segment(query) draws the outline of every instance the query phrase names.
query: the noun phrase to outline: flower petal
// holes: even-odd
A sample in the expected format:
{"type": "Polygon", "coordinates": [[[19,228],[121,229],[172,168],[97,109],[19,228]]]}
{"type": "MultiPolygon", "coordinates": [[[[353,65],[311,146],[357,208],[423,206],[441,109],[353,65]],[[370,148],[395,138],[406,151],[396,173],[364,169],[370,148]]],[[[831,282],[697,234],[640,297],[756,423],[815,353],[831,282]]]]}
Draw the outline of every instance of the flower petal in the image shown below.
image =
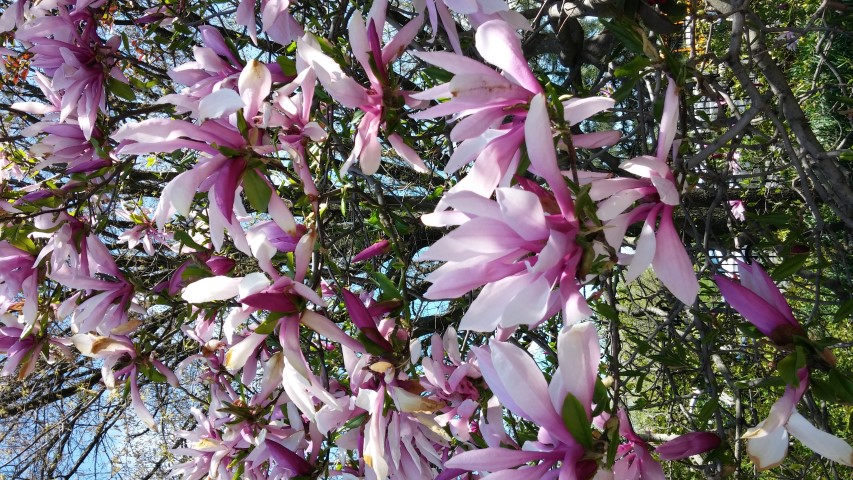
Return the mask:
{"type": "Polygon", "coordinates": [[[849,466],[853,467],[853,448],[843,440],[833,435],[818,429],[797,412],[795,411],[791,416],[786,427],[788,432],[803,443],[807,447],[822,456],[833,461],[849,466]]]}
{"type": "Polygon", "coordinates": [[[675,297],[687,305],[692,305],[700,288],[690,259],[674,227],[672,220],[672,207],[668,205],[663,209],[656,237],[657,241],[655,256],[652,265],[657,276],[675,297]]]}
{"type": "Polygon", "coordinates": [[[189,303],[196,304],[212,301],[225,300],[238,296],[240,284],[244,278],[240,277],[235,278],[224,276],[216,276],[199,280],[187,286],[182,295],[182,298],[189,303]]]}

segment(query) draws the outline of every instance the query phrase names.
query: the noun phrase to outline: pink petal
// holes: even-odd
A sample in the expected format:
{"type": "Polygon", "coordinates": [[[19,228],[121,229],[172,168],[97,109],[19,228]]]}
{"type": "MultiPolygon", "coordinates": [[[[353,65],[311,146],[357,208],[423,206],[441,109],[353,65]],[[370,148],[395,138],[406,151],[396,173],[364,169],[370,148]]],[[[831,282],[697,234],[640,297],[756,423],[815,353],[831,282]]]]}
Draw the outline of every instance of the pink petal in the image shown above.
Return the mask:
{"type": "Polygon", "coordinates": [[[620,140],[622,135],[620,131],[612,130],[595,132],[583,134],[572,134],[572,143],[577,148],[586,148],[590,149],[611,146],[615,144],[620,140]]]}
{"type": "Polygon", "coordinates": [[[539,368],[532,358],[518,347],[504,342],[492,341],[490,345],[492,350],[492,359],[495,370],[502,384],[509,387],[507,392],[514,403],[536,424],[547,429],[551,434],[571,444],[574,443],[566,430],[561,418],[557,413],[551,403],[547,384],[539,368]]]}
{"type": "Polygon", "coordinates": [[[643,226],[641,233],[637,241],[634,256],[628,269],[625,275],[625,282],[630,283],[640,276],[651,264],[655,256],[656,248],[656,241],[653,223],[655,219],[653,217],[647,219],[643,226]]]}
{"type": "Polygon", "coordinates": [[[246,105],[244,114],[248,121],[257,114],[261,109],[261,105],[270,92],[271,88],[271,74],[268,68],[263,64],[253,59],[248,61],[241,73],[238,80],[238,88],[241,97],[246,105]]]}
{"type": "Polygon", "coordinates": [[[818,429],[797,412],[794,412],[791,416],[786,427],[789,433],[799,440],[807,447],[822,456],[831,460],[848,466],[853,467],[853,448],[846,442],[840,438],[818,429]]]}
{"type": "Polygon", "coordinates": [[[788,323],[794,326],[799,326],[798,322],[795,318],[789,304],[776,285],[763,268],[758,263],[747,264],[738,260],[737,262],[740,279],[742,285],[762,298],[769,304],[779,311],[788,323]]]}
{"type": "Polygon", "coordinates": [[[232,298],[238,295],[240,282],[244,279],[240,277],[233,278],[224,276],[216,276],[199,280],[187,286],[182,295],[182,298],[189,303],[196,304],[212,301],[225,300],[232,298]]]}
{"type": "Polygon", "coordinates": [[[491,20],[480,25],[475,34],[475,39],[477,50],[486,61],[502,69],[505,75],[509,76],[515,83],[523,87],[530,92],[537,94],[543,91],[541,86],[532,73],[522,52],[519,38],[512,26],[501,20],[491,20]]]}
{"type": "Polygon", "coordinates": [[[699,289],[699,285],[690,259],[674,227],[672,220],[672,206],[665,206],[661,215],[660,224],[656,235],[657,241],[655,256],[652,265],[657,276],[673,295],[688,306],[693,304],[699,289]]]}
{"type": "Polygon", "coordinates": [[[659,446],[655,450],[662,460],[676,460],[685,458],[712,450],[718,447],[722,440],[715,434],[708,432],[691,432],[686,434],[682,435],[659,446]]]}
{"type": "Polygon", "coordinates": [[[529,241],[541,240],[548,237],[549,231],[545,223],[545,215],[539,199],[535,194],[515,188],[497,188],[496,193],[496,198],[504,219],[511,228],[521,237],[529,241]]]}
{"type": "Polygon", "coordinates": [[[445,467],[463,469],[469,471],[498,471],[516,467],[534,461],[549,459],[555,460],[561,457],[558,452],[541,452],[518,450],[513,450],[505,448],[483,448],[463,452],[454,456],[445,463],[445,467]]]}
{"type": "Polygon", "coordinates": [[[567,101],[563,102],[564,120],[571,125],[575,125],[588,118],[604,110],[612,108],[616,103],[614,99],[606,97],[589,97],[587,98],[573,98],[567,101]]]}
{"type": "Polygon", "coordinates": [[[553,141],[551,126],[544,95],[539,93],[531,101],[529,112],[524,126],[526,146],[531,163],[538,175],[545,179],[551,188],[565,218],[571,222],[575,221],[574,206],[568,188],[556,161],[556,154],[553,141]]]}
{"type": "Polygon", "coordinates": [[[668,78],[668,84],[666,93],[664,99],[664,106],[660,126],[656,157],[660,160],[664,160],[667,158],[675,136],[677,127],[677,118],[679,107],[679,102],[677,85],[672,78],[668,78]]]}
{"type": "Polygon", "coordinates": [[[787,320],[782,316],[774,306],[769,304],[762,298],[743,286],[725,277],[718,276],[714,279],[727,303],[740,313],[743,317],[761,331],[766,336],[772,338],[775,330],[787,324],[787,320]]]}
{"type": "Polygon", "coordinates": [[[573,325],[559,334],[557,341],[557,354],[559,359],[561,380],[565,391],[563,395],[570,393],[577,398],[590,417],[594,390],[598,374],[598,369],[601,351],[598,335],[594,324],[590,322],[581,322],[573,325]]]}
{"type": "Polygon", "coordinates": [[[137,383],[135,370],[129,381],[130,383],[130,393],[132,406],[137,416],[147,426],[154,432],[158,432],[157,424],[154,418],[144,404],[141,397],[137,383]]]}
{"type": "Polygon", "coordinates": [[[246,106],[238,93],[230,89],[224,88],[205,96],[198,104],[199,116],[199,121],[203,121],[206,119],[214,119],[223,117],[231,114],[246,106]]]}

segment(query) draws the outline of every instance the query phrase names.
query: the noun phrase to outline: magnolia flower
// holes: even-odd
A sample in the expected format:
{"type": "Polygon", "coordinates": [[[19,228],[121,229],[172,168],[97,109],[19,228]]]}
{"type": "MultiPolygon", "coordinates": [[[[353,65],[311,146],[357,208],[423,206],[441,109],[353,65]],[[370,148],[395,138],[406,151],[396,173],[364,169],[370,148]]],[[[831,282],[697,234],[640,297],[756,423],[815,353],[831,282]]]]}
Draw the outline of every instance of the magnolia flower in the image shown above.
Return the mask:
{"type": "Polygon", "coordinates": [[[767,418],[746,432],[742,438],[747,439],[747,452],[759,470],[765,470],[780,465],[787,455],[789,434],[794,436],[815,453],[836,462],[853,467],[853,448],[842,439],[816,428],[796,410],[796,406],[802,398],[808,385],[808,370],[804,367],[798,371],[799,386],[787,386],[784,395],[773,405],[767,418]]]}
{"type": "Polygon", "coordinates": [[[783,346],[792,345],[794,336],[806,337],[806,334],[794,316],[791,308],[775,284],[769,276],[757,263],[747,264],[737,260],[740,285],[727,277],[716,275],[714,279],[726,301],[759,330],[778,345],[783,346]]]}
{"type": "MultiPolygon", "coordinates": [[[[530,160],[541,162],[539,149],[553,149],[551,126],[541,86],[527,64],[519,39],[512,26],[501,20],[490,20],[479,27],[475,35],[477,50],[486,61],[502,70],[500,74],[491,68],[467,57],[446,52],[411,52],[416,56],[453,74],[451,81],[411,96],[421,100],[448,100],[425,110],[412,114],[411,118],[422,119],[451,115],[459,121],[449,135],[452,141],[460,142],[444,169],[445,173],[452,174],[473,160],[474,164],[465,177],[447,193],[451,194],[463,190],[472,191],[486,197],[491,196],[497,186],[508,186],[511,178],[517,170],[520,159],[520,147],[526,136],[530,160]]],[[[565,121],[573,125],[601,111],[613,106],[614,102],[607,98],[572,99],[564,105],[565,121]]],[[[619,138],[618,132],[601,132],[597,134],[582,134],[572,136],[574,146],[589,148],[615,143],[619,138]]],[[[548,182],[552,188],[565,189],[552,184],[560,175],[552,175],[548,182]]],[[[445,209],[447,204],[442,200],[437,207],[437,211],[445,209]]],[[[553,160],[556,171],[556,159],[552,151],[547,161],[553,160]]]]}
{"type": "Polygon", "coordinates": [[[5,313],[18,299],[18,295],[22,294],[24,298],[20,321],[26,326],[21,330],[21,337],[25,337],[31,330],[35,324],[38,311],[38,274],[36,259],[28,253],[13,246],[6,240],[0,242],[0,314],[5,313]]]}
{"type": "Polygon", "coordinates": [[[424,223],[433,226],[460,225],[419,256],[420,261],[438,260],[447,262],[429,275],[426,280],[433,283],[424,296],[431,299],[456,298],[479,287],[483,288],[462,319],[459,328],[464,330],[491,331],[498,327],[510,328],[519,325],[536,325],[563,308],[567,325],[576,322],[591,314],[575,277],[583,250],[574,242],[575,228],[559,215],[544,210],[542,200],[535,193],[516,188],[497,188],[495,201],[464,191],[445,197],[446,202],[453,210],[423,216],[424,223]]]}
{"type": "Polygon", "coordinates": [[[674,207],[680,203],[679,194],[674,176],[667,163],[676,133],[678,116],[678,90],[674,80],[669,78],[659,132],[657,149],[655,157],[646,155],[623,162],[619,167],[641,178],[623,178],[594,180],[589,195],[598,205],[597,217],[605,223],[604,233],[608,243],[618,251],[624,240],[625,233],[630,225],[643,220],[644,224],[635,246],[635,251],[625,275],[626,282],[634,281],[651,265],[658,278],[677,299],[690,306],[695,300],[699,287],[691,261],[675,229],[672,218],[674,207]],[[628,212],[622,213],[640,200],[645,201],[628,212]],[[660,219],[656,229],[654,223],[660,219]]]}
{"type": "MultiPolygon", "coordinates": [[[[128,379],[132,406],[137,416],[152,430],[156,432],[158,430],[156,421],[142,401],[137,379],[138,369],[138,353],[133,343],[126,336],[112,336],[108,337],[96,335],[91,334],[78,334],[71,337],[70,342],[85,356],[102,360],[102,379],[106,387],[111,390],[115,389],[115,383],[116,377],[124,377],[128,379]],[[113,368],[124,358],[129,358],[133,362],[115,372],[113,368]]],[[[168,379],[169,383],[174,386],[178,386],[178,381],[174,373],[167,369],[161,362],[148,359],[149,363],[168,379]]]]}
{"type": "MultiPolygon", "coordinates": [[[[98,111],[106,111],[106,87],[110,78],[123,83],[129,83],[118,66],[116,53],[121,42],[121,37],[117,35],[104,42],[97,35],[98,22],[92,19],[87,22],[80,32],[74,24],[64,28],[66,35],[52,31],[52,38],[38,35],[34,30],[28,29],[27,36],[19,39],[35,43],[29,50],[35,54],[31,65],[42,69],[51,78],[50,88],[57,96],[61,97],[59,122],[64,122],[70,115],[75,114],[81,130],[86,140],[90,139],[96,123],[98,111]]],[[[58,21],[65,18],[71,23],[71,17],[56,16],[51,20],[58,21]]]]}
{"type": "MultiPolygon", "coordinates": [[[[388,127],[387,120],[406,101],[391,83],[389,65],[402,54],[405,48],[419,32],[423,21],[423,15],[418,16],[400,29],[392,40],[382,48],[380,42],[385,24],[385,14],[387,7],[387,0],[374,1],[365,23],[360,11],[356,11],[349,22],[349,41],[353,54],[369,79],[370,85],[367,89],[345,74],[335,61],[323,53],[316,39],[308,33],[297,41],[297,51],[304,61],[314,69],[321,84],[334,99],[346,107],[361,109],[363,115],[358,125],[353,150],[341,169],[342,176],[357,160],[363,174],[372,175],[378,171],[381,158],[381,146],[378,139],[379,131],[388,127]],[[391,99],[398,100],[400,105],[390,104],[391,99]]],[[[386,139],[398,154],[418,172],[425,173],[428,169],[414,149],[407,145],[397,132],[386,131],[386,139]]]]}
{"type": "MultiPolygon", "coordinates": [[[[853,467],[853,449],[841,439],[816,428],[795,410],[808,387],[809,375],[807,366],[797,370],[798,385],[788,385],[783,396],[772,406],[768,418],[742,435],[747,441],[747,451],[759,470],[772,468],[782,463],[787,454],[789,434],[795,436],[806,446],[818,454],[836,462],[853,467]]],[[[773,281],[757,263],[749,264],[737,261],[740,284],[719,275],[714,279],[727,302],[778,346],[788,346],[794,344],[794,336],[806,338],[805,331],[793,315],[791,308],[773,281]]]]}
{"type": "Polygon", "coordinates": [[[741,200],[730,200],[728,202],[731,213],[734,218],[739,221],[744,222],[746,218],[745,217],[746,210],[744,202],[741,200]]]}
{"type": "Polygon", "coordinates": [[[493,447],[470,450],[454,456],[445,463],[445,467],[470,471],[487,471],[505,478],[543,478],[548,470],[556,468],[561,478],[590,478],[599,466],[593,461],[584,459],[585,449],[568,430],[561,416],[564,404],[570,393],[582,408],[585,417],[580,423],[590,425],[593,395],[597,377],[600,352],[599,339],[593,323],[583,322],[564,329],[558,336],[557,349],[559,364],[549,386],[535,361],[528,354],[512,344],[492,340],[489,348],[476,346],[473,350],[484,379],[500,402],[512,412],[540,427],[537,441],[528,441],[521,450],[493,447]],[[522,467],[513,472],[514,467],[522,467]]]}
{"type": "MultiPolygon", "coordinates": [[[[286,45],[295,40],[303,34],[302,26],[292,17],[288,10],[291,0],[261,0],[261,15],[263,30],[269,37],[282,45],[286,45]]],[[[235,15],[235,22],[247,28],[250,39],[257,45],[257,26],[255,16],[256,0],[241,0],[235,15]]]]}

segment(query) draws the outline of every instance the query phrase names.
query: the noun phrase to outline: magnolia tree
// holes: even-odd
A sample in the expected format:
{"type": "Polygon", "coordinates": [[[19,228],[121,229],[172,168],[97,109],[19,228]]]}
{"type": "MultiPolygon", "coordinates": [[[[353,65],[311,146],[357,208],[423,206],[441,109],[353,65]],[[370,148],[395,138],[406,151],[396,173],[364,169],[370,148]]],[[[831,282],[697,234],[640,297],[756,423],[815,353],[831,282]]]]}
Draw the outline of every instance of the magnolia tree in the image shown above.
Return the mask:
{"type": "Polygon", "coordinates": [[[851,478],[846,411],[853,402],[849,329],[853,198],[847,168],[850,158],[849,18],[846,3],[648,0],[519,2],[498,0],[220,1],[17,0],[6,3],[0,22],[3,86],[0,167],[0,423],[0,476],[7,478],[116,478],[647,479],[769,475],[775,478],[851,478]]]}

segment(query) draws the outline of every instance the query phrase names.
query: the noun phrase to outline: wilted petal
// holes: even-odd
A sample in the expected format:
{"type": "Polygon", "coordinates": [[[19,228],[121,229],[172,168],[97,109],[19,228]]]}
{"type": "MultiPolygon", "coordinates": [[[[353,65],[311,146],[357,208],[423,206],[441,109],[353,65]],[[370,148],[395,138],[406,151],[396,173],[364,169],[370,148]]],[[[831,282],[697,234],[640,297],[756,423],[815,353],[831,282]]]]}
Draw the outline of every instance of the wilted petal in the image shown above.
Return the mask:
{"type": "Polygon", "coordinates": [[[747,443],[747,452],[751,460],[756,466],[758,470],[766,470],[777,466],[783,462],[787,454],[788,446],[788,432],[781,426],[768,432],[763,436],[749,439],[747,443]]]}

